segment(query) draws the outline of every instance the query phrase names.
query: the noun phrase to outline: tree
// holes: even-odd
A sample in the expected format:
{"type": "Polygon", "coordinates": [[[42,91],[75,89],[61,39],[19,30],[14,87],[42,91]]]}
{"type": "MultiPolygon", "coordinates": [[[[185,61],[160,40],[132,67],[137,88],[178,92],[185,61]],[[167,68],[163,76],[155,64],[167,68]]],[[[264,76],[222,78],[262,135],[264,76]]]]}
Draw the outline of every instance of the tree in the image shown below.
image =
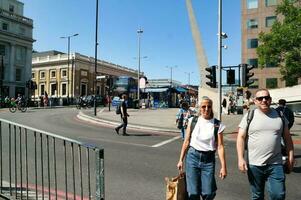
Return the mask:
{"type": "Polygon", "coordinates": [[[272,26],[270,33],[265,33],[261,32],[259,35],[259,42],[260,44],[257,49],[258,58],[259,66],[262,68],[270,65],[280,67],[280,72],[282,76],[282,79],[286,81],[286,85],[289,86],[296,85],[300,76],[301,78],[301,11],[300,0],[284,0],[281,4],[277,6],[276,11],[277,19],[272,26]]]}

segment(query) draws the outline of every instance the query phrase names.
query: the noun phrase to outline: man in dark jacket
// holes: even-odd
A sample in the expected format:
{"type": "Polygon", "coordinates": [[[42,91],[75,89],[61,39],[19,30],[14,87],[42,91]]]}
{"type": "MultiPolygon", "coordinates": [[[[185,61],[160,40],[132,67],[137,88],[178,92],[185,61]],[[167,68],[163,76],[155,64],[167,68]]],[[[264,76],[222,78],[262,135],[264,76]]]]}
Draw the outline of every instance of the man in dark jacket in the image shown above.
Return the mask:
{"type": "Polygon", "coordinates": [[[128,123],[128,119],[126,119],[130,116],[129,115],[127,112],[127,103],[126,105],[127,95],[125,94],[122,95],[121,110],[121,116],[122,122],[119,126],[115,128],[116,133],[119,134],[119,129],[123,128],[123,136],[128,136],[128,134],[126,132],[126,128],[128,123]]]}
{"type": "Polygon", "coordinates": [[[275,109],[278,111],[282,112],[285,117],[288,121],[289,122],[288,127],[289,129],[293,126],[294,122],[294,115],[292,111],[286,106],[286,100],[284,99],[279,99],[278,104],[280,105],[275,109]]]}

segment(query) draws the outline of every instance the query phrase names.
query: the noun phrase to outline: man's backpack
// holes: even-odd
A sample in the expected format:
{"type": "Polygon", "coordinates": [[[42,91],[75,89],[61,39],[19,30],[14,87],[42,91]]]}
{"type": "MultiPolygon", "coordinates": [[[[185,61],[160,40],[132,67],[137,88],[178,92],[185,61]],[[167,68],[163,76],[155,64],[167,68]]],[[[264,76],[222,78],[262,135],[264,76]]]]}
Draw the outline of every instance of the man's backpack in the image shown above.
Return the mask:
{"type": "Polygon", "coordinates": [[[117,115],[121,114],[121,103],[119,103],[116,107],[116,114],[119,114],[117,115]]]}
{"type": "Polygon", "coordinates": [[[288,122],[288,127],[289,129],[293,126],[294,122],[294,115],[293,113],[288,107],[284,106],[278,106],[276,109],[276,110],[278,113],[281,112],[282,112],[282,113],[288,121],[289,123],[288,122]]]}
{"type": "MultiPolygon", "coordinates": [[[[216,144],[217,144],[218,136],[218,132],[220,125],[220,121],[215,118],[214,119],[214,135],[216,144]]],[[[190,133],[192,133],[194,129],[198,119],[198,116],[194,116],[191,123],[190,129],[190,133]]]]}
{"type": "MultiPolygon", "coordinates": [[[[245,146],[246,151],[248,147],[247,148],[248,138],[248,132],[250,124],[254,117],[254,114],[255,110],[253,109],[254,110],[249,110],[247,116],[247,124],[246,131],[245,146]]],[[[282,131],[282,138],[284,138],[285,119],[283,114],[284,113],[278,110],[276,110],[278,114],[282,121],[283,126],[282,131]]],[[[286,147],[284,142],[281,142],[281,151],[283,156],[286,156],[286,147]]]]}

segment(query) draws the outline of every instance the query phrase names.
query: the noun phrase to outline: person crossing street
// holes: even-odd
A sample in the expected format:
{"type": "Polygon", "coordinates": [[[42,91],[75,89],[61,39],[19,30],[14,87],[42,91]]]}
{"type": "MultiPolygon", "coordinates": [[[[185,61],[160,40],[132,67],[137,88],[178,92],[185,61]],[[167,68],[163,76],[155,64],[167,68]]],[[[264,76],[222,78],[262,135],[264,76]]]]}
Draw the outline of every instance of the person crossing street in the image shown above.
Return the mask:
{"type": "Polygon", "coordinates": [[[119,131],[122,127],[123,130],[123,134],[121,135],[125,136],[129,136],[128,135],[126,131],[127,126],[128,122],[128,119],[129,115],[127,111],[127,96],[128,95],[124,94],[122,96],[122,101],[120,106],[121,112],[121,118],[122,122],[119,126],[115,128],[116,133],[119,135],[119,131]]]}

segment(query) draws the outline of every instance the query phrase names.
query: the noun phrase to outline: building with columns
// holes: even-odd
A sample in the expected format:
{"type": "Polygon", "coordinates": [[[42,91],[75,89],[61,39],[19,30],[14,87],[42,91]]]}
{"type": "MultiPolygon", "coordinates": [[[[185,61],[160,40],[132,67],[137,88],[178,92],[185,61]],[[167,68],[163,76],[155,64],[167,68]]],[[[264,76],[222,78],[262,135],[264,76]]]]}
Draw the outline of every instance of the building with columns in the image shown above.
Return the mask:
{"type": "MultiPolygon", "coordinates": [[[[96,76],[116,77],[121,76],[128,76],[137,79],[137,75],[138,71],[126,67],[100,60],[97,61],[97,71],[95,76],[95,58],[82,55],[78,53],[71,53],[69,56],[69,65],[68,62],[68,54],[56,51],[46,51],[48,52],[33,53],[32,64],[32,73],[31,80],[37,84],[36,89],[32,91],[32,97],[38,98],[46,93],[47,93],[49,97],[64,98],[75,98],[81,96],[94,94],[94,81],[96,76]]],[[[96,94],[103,96],[107,94],[106,84],[107,78],[101,78],[95,81],[95,86],[96,94]]]]}
{"type": "Polygon", "coordinates": [[[23,11],[24,5],[22,2],[15,0],[1,0],[0,3],[0,95],[4,97],[5,96],[15,97],[19,93],[27,96],[28,92],[26,85],[26,81],[31,80],[31,68],[32,50],[32,46],[34,41],[32,32],[33,28],[33,20],[23,16],[23,11]]]}

